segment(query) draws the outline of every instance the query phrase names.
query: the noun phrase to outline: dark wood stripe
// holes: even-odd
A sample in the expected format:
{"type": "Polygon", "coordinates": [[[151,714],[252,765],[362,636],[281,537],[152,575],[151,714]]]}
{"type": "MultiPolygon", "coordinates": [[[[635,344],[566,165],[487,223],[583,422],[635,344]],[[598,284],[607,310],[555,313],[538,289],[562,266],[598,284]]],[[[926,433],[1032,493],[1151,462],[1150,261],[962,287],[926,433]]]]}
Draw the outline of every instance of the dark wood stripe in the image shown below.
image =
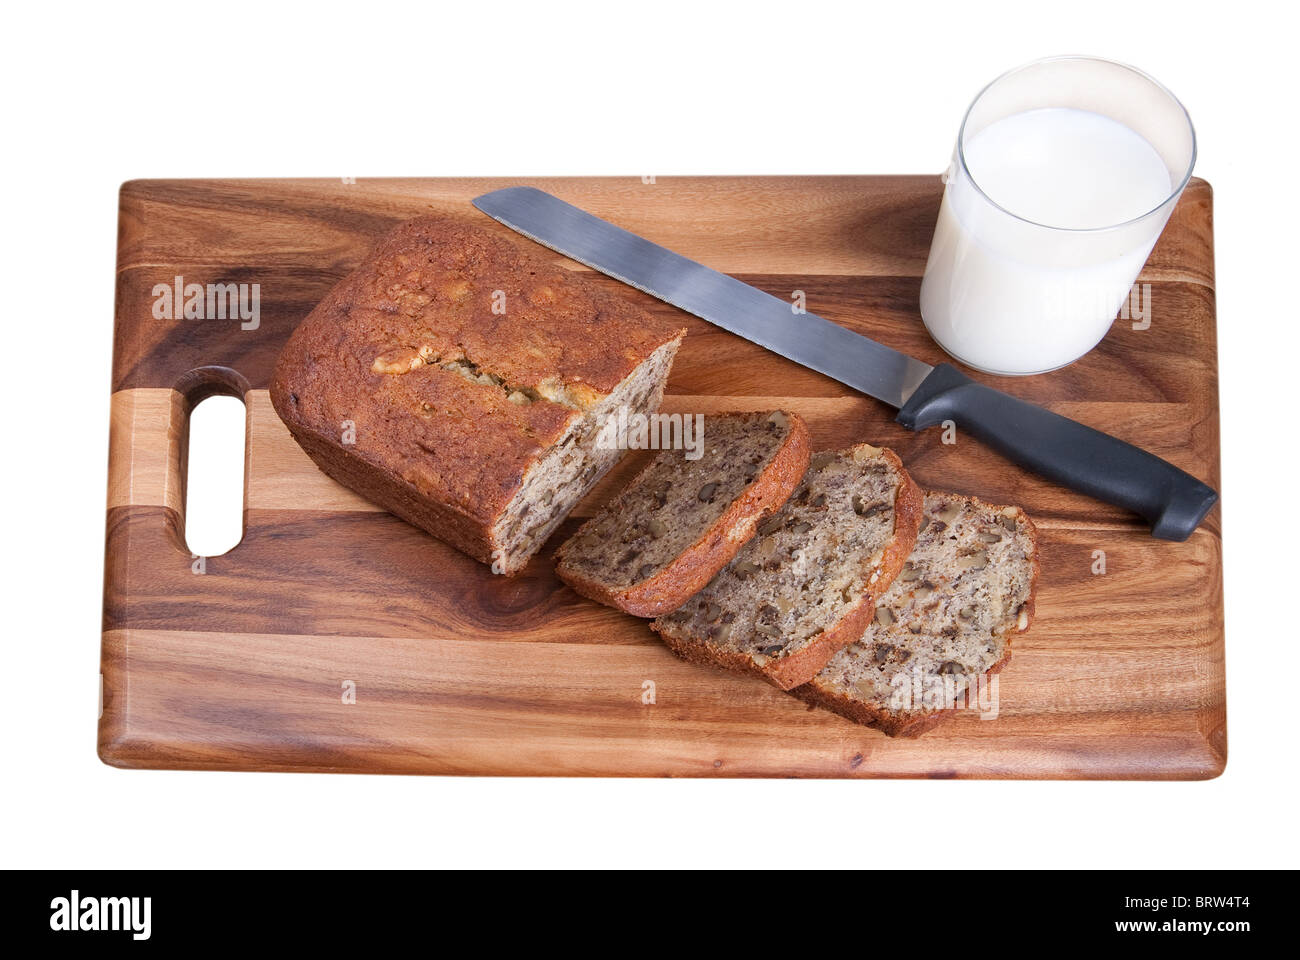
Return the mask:
{"type": "MultiPolygon", "coordinates": [[[[128,507],[108,511],[108,569],[104,628],[217,631],[233,633],[465,638],[517,642],[636,644],[656,642],[642,621],[578,597],[554,576],[552,552],[579,523],[570,518],[522,575],[506,579],[387,513],[315,513],[308,511],[247,511],[244,541],[226,555],[207,559],[203,576],[191,572],[192,558],[181,546],[174,513],[161,507],[128,507]]],[[[1220,565],[1219,539],[1201,531],[1185,544],[1160,543],[1139,530],[1043,527],[1038,621],[1025,644],[1082,651],[1099,643],[1130,655],[1144,651],[1209,644],[1219,621],[1219,584],[1207,584],[1203,573],[1220,565]],[[1093,575],[1093,550],[1106,551],[1106,575],[1093,575]]]]}
{"type": "MultiPolygon", "coordinates": [[[[272,266],[254,268],[172,264],[129,269],[118,276],[118,318],[113,390],[137,387],[173,387],[187,370],[217,364],[237,370],[256,389],[266,389],[281,347],[297,324],[343,274],[332,269],[272,266]],[[151,316],[154,284],[170,282],[178,274],[190,282],[260,283],[260,327],[243,331],[238,320],[156,320],[151,316]]],[[[1214,337],[1214,291],[1195,283],[1152,283],[1153,320],[1149,330],[1134,331],[1130,322],[1117,321],[1101,345],[1081,361],[1047,378],[980,378],[1031,400],[1186,401],[1213,372],[1214,355],[1202,346],[1214,337]]],[[[595,282],[637,302],[648,311],[685,324],[689,333],[673,369],[671,392],[728,395],[840,396],[852,389],[599,274],[595,282]]],[[[932,364],[949,359],[927,334],[918,313],[919,279],[878,277],[740,275],[741,279],[785,300],[796,290],[805,291],[808,310],[932,364]]]]}

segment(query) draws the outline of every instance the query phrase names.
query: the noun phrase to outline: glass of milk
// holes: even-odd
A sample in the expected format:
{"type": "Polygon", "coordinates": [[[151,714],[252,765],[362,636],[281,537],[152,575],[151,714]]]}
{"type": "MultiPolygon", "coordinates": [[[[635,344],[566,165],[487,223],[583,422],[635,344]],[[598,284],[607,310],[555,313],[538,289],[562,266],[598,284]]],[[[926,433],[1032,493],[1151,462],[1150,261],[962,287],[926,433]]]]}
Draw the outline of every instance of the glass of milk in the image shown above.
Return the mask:
{"type": "Polygon", "coordinates": [[[1135,68],[1102,59],[1072,56],[1042,60],[1013,70],[989,84],[975,99],[964,118],[950,168],[920,294],[920,312],[931,335],[953,358],[992,374],[1022,375],[1046,372],[1073,362],[1094,347],[1110,328],[1191,175],[1196,153],[1195,133],[1185,108],[1165,87],[1135,68]]]}

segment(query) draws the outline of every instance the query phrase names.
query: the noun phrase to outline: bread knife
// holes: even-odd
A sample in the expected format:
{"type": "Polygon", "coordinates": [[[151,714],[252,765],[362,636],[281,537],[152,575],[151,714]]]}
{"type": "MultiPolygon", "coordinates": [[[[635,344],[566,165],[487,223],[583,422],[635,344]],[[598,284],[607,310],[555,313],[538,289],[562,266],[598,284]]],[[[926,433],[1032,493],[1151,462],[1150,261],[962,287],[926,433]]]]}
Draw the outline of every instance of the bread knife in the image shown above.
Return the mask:
{"type": "Polygon", "coordinates": [[[1215,490],[1166,461],[1114,437],[972,380],[948,362],[932,366],[813,314],[795,314],[790,303],[673,252],[533,187],[517,186],[489,192],[472,200],[478,209],[512,229],[560,253],[899,409],[896,422],[913,431],[950,421],[1020,465],[1062,485],[1129,510],[1146,519],[1155,538],[1185,541],[1218,499],[1215,490]]]}

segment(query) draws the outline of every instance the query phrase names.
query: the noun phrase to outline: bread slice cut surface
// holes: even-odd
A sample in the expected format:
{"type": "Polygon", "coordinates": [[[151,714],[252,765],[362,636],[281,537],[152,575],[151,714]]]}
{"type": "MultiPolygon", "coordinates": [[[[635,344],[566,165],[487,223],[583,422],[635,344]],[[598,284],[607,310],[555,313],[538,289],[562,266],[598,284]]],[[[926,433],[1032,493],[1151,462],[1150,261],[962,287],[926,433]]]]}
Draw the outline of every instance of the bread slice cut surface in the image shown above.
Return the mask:
{"type": "Polygon", "coordinates": [[[760,520],[781,507],[804,475],[810,458],[808,429],[802,419],[788,411],[684,415],[674,421],[683,449],[663,449],[638,476],[557,550],[557,574],[581,594],[636,615],[651,617],[676,610],[726,565],[753,535],[760,520]]]}
{"type": "Polygon", "coordinates": [[[712,581],[677,610],[654,621],[652,628],[682,658],[755,673],[784,690],[800,685],[815,676],[838,650],[861,635],[870,619],[876,599],[899,571],[915,540],[921,512],[921,493],[893,452],[863,443],[849,449],[813,454],[807,471],[789,502],[757,527],[756,535],[712,581]]]}
{"type": "Polygon", "coordinates": [[[793,692],[797,697],[894,736],[920,734],[962,706],[990,713],[997,709],[984,682],[1009,660],[1012,636],[1028,629],[1033,618],[1038,566],[1037,534],[1032,522],[1020,508],[995,506],[971,497],[932,492],[925,494],[924,515],[916,544],[898,577],[880,599],[870,626],[808,683],[793,692]]]}

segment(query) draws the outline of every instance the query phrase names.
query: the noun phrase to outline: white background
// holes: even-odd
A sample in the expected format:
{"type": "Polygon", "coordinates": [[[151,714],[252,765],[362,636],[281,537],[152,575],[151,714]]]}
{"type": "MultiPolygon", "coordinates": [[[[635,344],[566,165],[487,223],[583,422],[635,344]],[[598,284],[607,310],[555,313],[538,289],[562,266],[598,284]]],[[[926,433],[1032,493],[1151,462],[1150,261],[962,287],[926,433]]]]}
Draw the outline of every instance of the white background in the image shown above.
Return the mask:
{"type": "Polygon", "coordinates": [[[1296,532],[1294,386],[1300,377],[1295,348],[1296,148],[1294,23],[1285,4],[1026,4],[674,3],[392,5],[373,1],[282,9],[270,3],[91,5],[80,11],[28,3],[7,8],[3,83],[5,284],[3,642],[0,862],[7,866],[836,865],[881,869],[897,866],[1296,866],[1296,532]],[[1230,752],[1226,775],[1208,783],[805,782],[509,780],[117,771],[97,761],[95,738],[117,186],[125,178],[199,176],[850,173],[938,172],[946,163],[963,109],[980,86],[1006,68],[1040,56],[1078,51],[1140,65],[1181,96],[1199,128],[1199,173],[1216,187],[1230,752]],[[769,840],[789,820],[833,823],[824,843],[786,847],[769,840]],[[907,828],[878,832],[883,812],[907,828]]]}

